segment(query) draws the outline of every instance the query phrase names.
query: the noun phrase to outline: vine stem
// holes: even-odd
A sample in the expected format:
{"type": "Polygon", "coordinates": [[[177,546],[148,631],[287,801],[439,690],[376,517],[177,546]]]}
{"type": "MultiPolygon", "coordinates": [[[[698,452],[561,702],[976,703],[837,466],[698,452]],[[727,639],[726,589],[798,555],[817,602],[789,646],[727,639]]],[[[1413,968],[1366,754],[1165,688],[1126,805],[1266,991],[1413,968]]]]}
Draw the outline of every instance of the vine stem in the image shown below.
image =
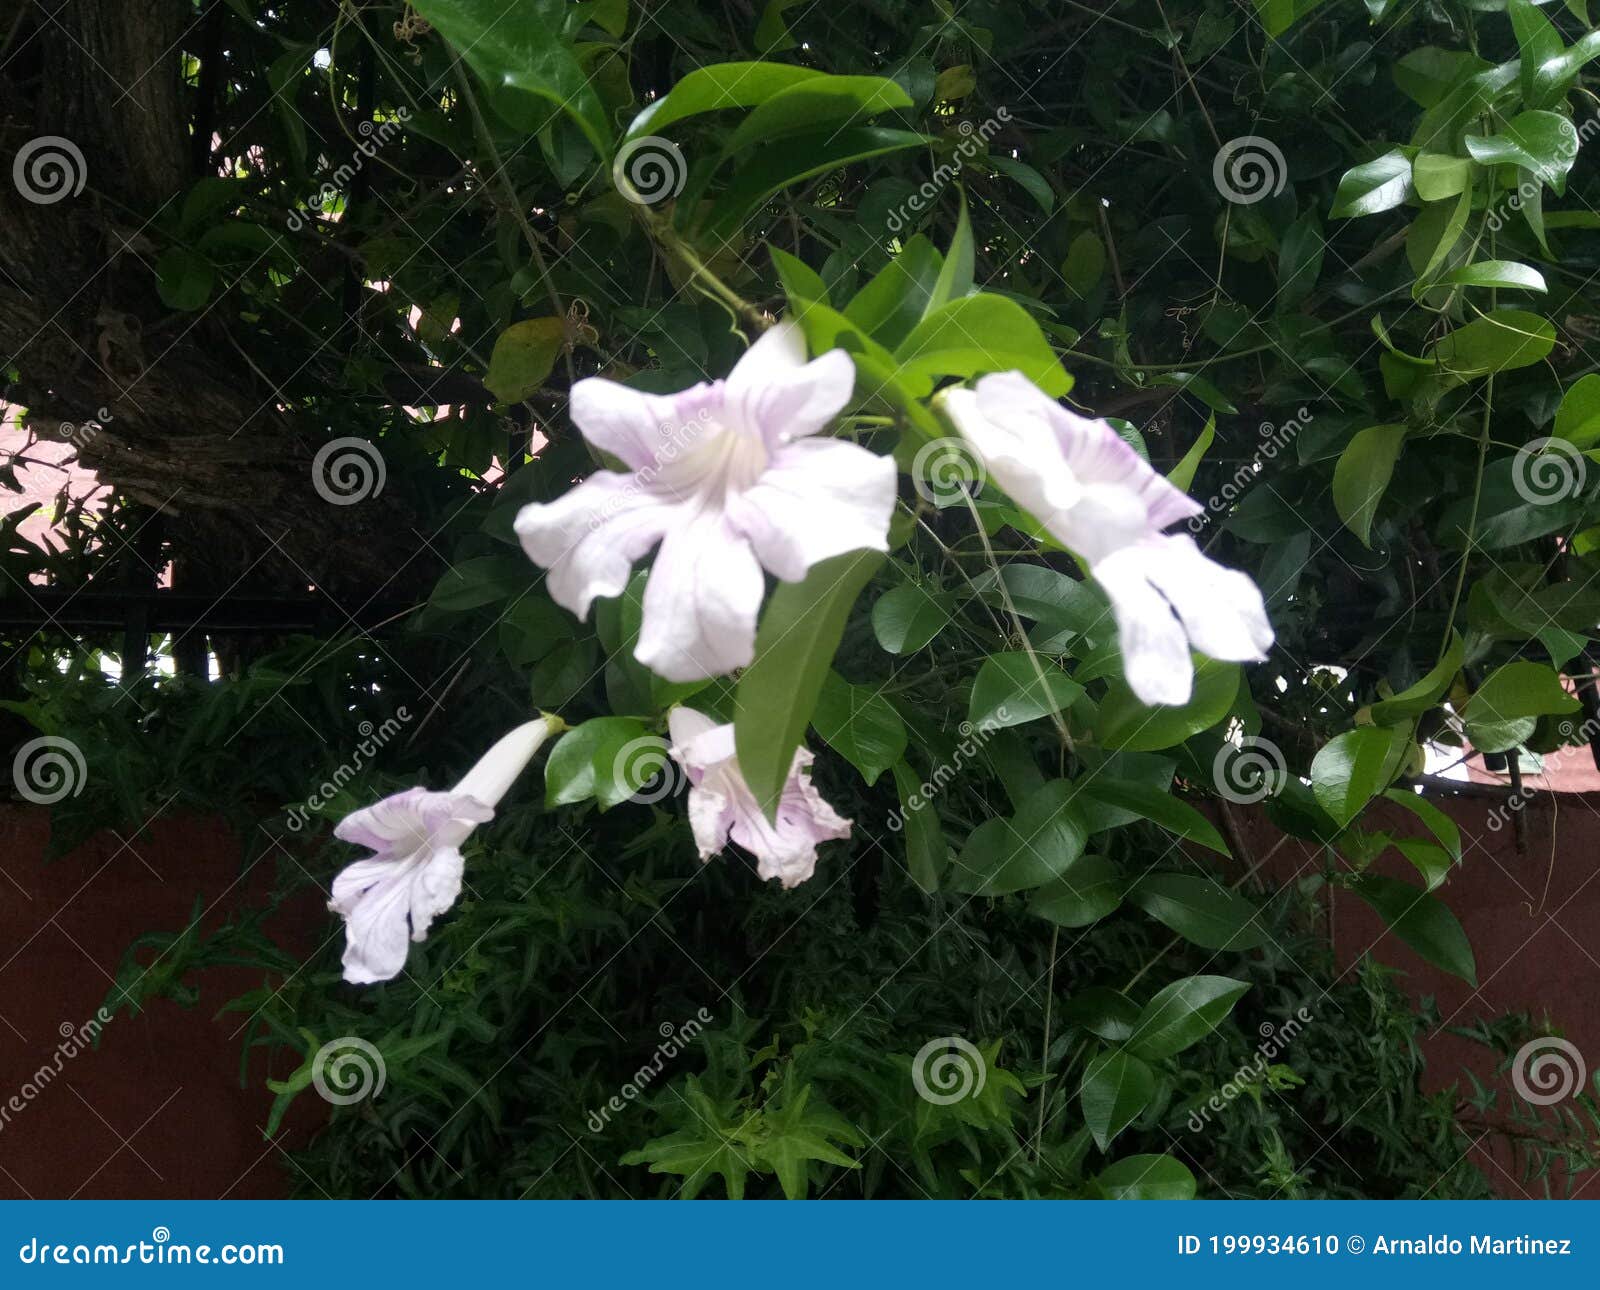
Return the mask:
{"type": "Polygon", "coordinates": [[[1052,929],[1049,954],[1050,959],[1046,983],[1047,992],[1041,1056],[1041,1071],[1046,1076],[1040,1087],[1039,1107],[1034,1140],[1034,1154],[1036,1163],[1042,1156],[1042,1138],[1045,1125],[1045,1088],[1048,1083],[1049,1055],[1051,1034],[1053,995],[1060,925],[1055,925],[1052,929]]]}

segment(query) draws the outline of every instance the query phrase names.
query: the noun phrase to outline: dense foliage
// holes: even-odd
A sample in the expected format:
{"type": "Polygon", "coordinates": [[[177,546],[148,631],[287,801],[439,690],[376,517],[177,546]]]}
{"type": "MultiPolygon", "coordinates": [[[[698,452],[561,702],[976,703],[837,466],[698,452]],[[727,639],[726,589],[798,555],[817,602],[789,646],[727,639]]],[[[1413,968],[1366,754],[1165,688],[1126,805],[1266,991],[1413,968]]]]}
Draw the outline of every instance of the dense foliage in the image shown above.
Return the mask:
{"type": "MultiPolygon", "coordinates": [[[[200,178],[140,219],[160,319],[210,328],[291,434],[266,449],[302,471],[295,508],[324,506],[249,566],[276,587],[329,587],[344,611],[425,585],[399,630],[226,651],[230,676],[111,682],[48,635],[32,648],[24,716],[83,749],[88,783],[56,807],[59,843],[178,804],[236,812],[249,857],[280,865],[285,897],[349,860],[326,826],[389,790],[450,781],[490,739],[537,707],[572,727],[469,847],[466,897],[387,986],[341,986],[333,943],[303,969],[249,918],[136,946],[118,987],[142,1002],[211,962],[259,962],[271,979],[234,1005],[281,1062],[280,1104],[308,1090],[324,1044],[356,1036],[382,1054],[383,1095],[342,1108],[299,1163],[313,1195],[1483,1195],[1469,1097],[1419,1093],[1418,1018],[1377,965],[1338,978],[1320,945],[1318,890],[1351,890],[1428,961],[1471,981],[1475,962],[1446,896],[1465,844],[1455,824],[1412,790],[1428,745],[1515,756],[1587,743],[1596,572],[1600,374],[1586,353],[1600,232],[1584,150],[1595,123],[1584,79],[1600,46],[1581,1],[971,3],[805,5],[453,0],[362,6],[233,3],[183,65],[193,122],[216,134],[200,178]],[[846,555],[769,591],[755,665],[712,683],[668,684],[635,661],[644,573],[581,624],[555,604],[514,538],[514,516],[603,465],[565,416],[572,381],[599,373],[657,393],[719,377],[777,315],[799,320],[812,353],[849,352],[858,393],[837,431],[902,467],[889,556],[846,555]],[[945,420],[936,388],[1011,369],[1114,425],[1162,473],[1206,506],[1189,528],[1212,557],[1252,573],[1278,637],[1265,664],[1200,663],[1188,703],[1148,708],[1129,687],[1105,598],[1077,561],[997,488],[945,420]],[[751,785],[775,792],[802,736],[818,751],[817,784],[856,829],[798,890],[765,889],[734,852],[701,867],[687,830],[682,783],[658,751],[668,708],[688,699],[733,723],[751,785]],[[1316,847],[1320,866],[1284,892],[1261,891],[1235,817],[1248,807],[1316,847]],[[323,447],[340,444],[366,472],[353,506],[334,506],[323,447]],[[1383,796],[1416,817],[1402,839],[1361,823],[1383,796]],[[1370,870],[1394,842],[1418,873],[1409,883],[1370,870]],[[945,1101],[937,1077],[956,1070],[968,1094],[945,1101]]],[[[123,553],[150,491],[142,476],[66,554],[6,553],[11,574],[76,587],[123,553]]],[[[1589,1095],[1528,1128],[1529,1168],[1556,1187],[1592,1163],[1589,1095]]],[[[10,378],[38,428],[88,419],[20,354],[10,378]]],[[[111,394],[85,454],[117,485],[118,443],[140,420],[111,394]]],[[[1530,1033],[1513,1019],[1474,1032],[1507,1058],[1530,1033]]]]}

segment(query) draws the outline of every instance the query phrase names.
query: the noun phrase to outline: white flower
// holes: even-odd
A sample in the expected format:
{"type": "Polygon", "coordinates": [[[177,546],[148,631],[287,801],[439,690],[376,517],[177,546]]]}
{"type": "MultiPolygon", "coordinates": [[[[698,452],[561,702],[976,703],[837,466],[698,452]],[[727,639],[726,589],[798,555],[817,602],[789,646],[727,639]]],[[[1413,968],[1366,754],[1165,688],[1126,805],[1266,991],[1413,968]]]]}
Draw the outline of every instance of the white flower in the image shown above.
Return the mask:
{"type": "Polygon", "coordinates": [[[676,707],[670,713],[671,754],[690,778],[689,817],[701,859],[708,860],[725,848],[730,838],[756,857],[761,878],[777,878],[789,889],[813,876],[819,842],[849,837],[852,823],[839,817],[811,784],[809,767],[815,756],[805,748],[798,748],[773,821],[767,820],[736,761],[733,724],[721,725],[694,709],[676,707]]]}
{"type": "Polygon", "coordinates": [[[1109,597],[1118,626],[1126,680],[1145,704],[1182,704],[1190,698],[1193,679],[1190,645],[1213,658],[1232,661],[1261,660],[1274,639],[1260,592],[1248,576],[1207,559],[1189,536],[1163,533],[1172,524],[1203,512],[1203,508],[1157,473],[1105,421],[1082,419],[1047,396],[1020,373],[1007,372],[980,378],[975,390],[953,389],[939,396],[952,422],[983,460],[990,473],[1017,503],[1035,516],[1056,539],[1083,558],[1109,597]]]}
{"type": "Polygon", "coordinates": [[[499,800],[548,736],[563,728],[555,718],[526,722],[500,739],[450,792],[434,792],[414,787],[347,815],[333,830],[338,839],[371,849],[375,854],[348,866],[334,878],[329,908],[345,918],[347,942],[343,960],[345,980],[359,985],[389,980],[403,969],[409,940],[424,941],[433,918],[447,910],[459,896],[464,868],[460,847],[477,826],[491,819],[499,800]]]}
{"type": "Polygon", "coordinates": [[[812,437],[836,416],[850,398],[854,372],[848,355],[836,349],[807,364],[799,327],[787,321],[772,328],[745,353],[726,380],[700,385],[671,396],[651,396],[600,378],[583,379],[572,388],[571,417],[590,444],[625,463],[629,472],[599,471],[552,503],[526,506],[514,526],[530,559],[549,570],[548,591],[555,601],[583,618],[594,598],[621,595],[634,563],[660,544],[646,588],[636,657],[658,675],[676,682],[719,676],[752,662],[757,615],[765,591],[763,568],[785,581],[799,581],[814,563],[858,548],[885,550],[897,476],[893,461],[847,442],[812,437]]]}

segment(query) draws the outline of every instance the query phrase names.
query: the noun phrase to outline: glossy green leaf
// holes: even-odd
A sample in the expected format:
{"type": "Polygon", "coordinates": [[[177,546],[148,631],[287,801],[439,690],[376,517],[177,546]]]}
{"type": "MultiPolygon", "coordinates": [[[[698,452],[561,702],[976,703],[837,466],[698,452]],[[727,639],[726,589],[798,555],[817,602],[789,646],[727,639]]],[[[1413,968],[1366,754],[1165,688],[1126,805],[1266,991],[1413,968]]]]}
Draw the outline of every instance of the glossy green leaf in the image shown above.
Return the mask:
{"type": "Polygon", "coordinates": [[[1235,1004],[1250,988],[1248,983],[1224,976],[1198,975],[1174,981],[1156,994],[1142,1010],[1127,1044],[1129,1050],[1151,1060],[1176,1055],[1213,1031],[1232,1010],[1235,1004]]]}
{"type": "Polygon", "coordinates": [[[1310,769],[1313,791],[1319,805],[1340,828],[1348,825],[1359,815],[1369,801],[1392,782],[1399,769],[1403,755],[1410,745],[1410,728],[1404,727],[1359,727],[1336,736],[1316,753],[1310,769]]]}
{"type": "Polygon", "coordinates": [[[907,735],[903,722],[894,708],[874,687],[851,684],[830,670],[824,682],[811,718],[812,724],[823,741],[858,770],[867,784],[872,785],[884,771],[900,761],[906,749],[907,735]]]}
{"type": "Polygon", "coordinates": [[[1476,986],[1475,960],[1467,936],[1455,916],[1439,898],[1399,880],[1369,873],[1352,880],[1352,891],[1377,912],[1391,930],[1426,961],[1476,986]]]}
{"type": "Polygon", "coordinates": [[[1040,886],[1033,892],[1028,905],[1029,912],[1062,927],[1075,928],[1088,926],[1115,911],[1122,903],[1125,880],[1116,865],[1104,857],[1093,855],[1082,855],[1059,877],[1040,886]]]}
{"type": "Polygon", "coordinates": [[[1018,725],[1065,710],[1083,694],[1083,687],[1066,675],[1049,659],[1016,652],[990,655],[980,667],[972,688],[968,720],[977,729],[995,729],[1018,725]]]}
{"type": "Polygon", "coordinates": [[[1096,727],[1097,741],[1106,747],[1132,751],[1158,751],[1175,746],[1197,732],[1216,726],[1231,710],[1239,690],[1241,675],[1239,666],[1198,657],[1190,702],[1177,706],[1145,706],[1121,678],[1112,682],[1100,704],[1096,727]]]}
{"type": "Polygon", "coordinates": [[[1192,943],[1214,950],[1243,950],[1266,944],[1267,936],[1255,906],[1241,895],[1207,878],[1187,874],[1159,873],[1143,877],[1129,889],[1126,899],[1192,943]]]}
{"type": "Polygon", "coordinates": [[[1190,1200],[1196,1196],[1196,1178],[1186,1165],[1169,1155],[1142,1154],[1125,1157],[1104,1169],[1093,1179],[1103,1195],[1109,1200],[1190,1200]]]}
{"type": "Polygon", "coordinates": [[[1144,1111],[1155,1094],[1156,1078],[1150,1067],[1138,1057],[1119,1049],[1101,1052],[1087,1063],[1079,1091],[1080,1104],[1085,1124],[1102,1150],[1144,1111]]]}
{"type": "Polygon", "coordinates": [[[1371,161],[1350,169],[1340,180],[1330,214],[1331,218],[1353,218],[1377,213],[1402,205],[1411,189],[1411,162],[1401,150],[1395,149],[1371,161]]]}
{"type": "Polygon", "coordinates": [[[1406,436],[1406,427],[1402,424],[1388,424],[1369,427],[1357,433],[1342,452],[1334,472],[1332,490],[1335,509],[1344,523],[1365,545],[1370,547],[1370,532],[1379,503],[1388,486],[1406,436]]]}

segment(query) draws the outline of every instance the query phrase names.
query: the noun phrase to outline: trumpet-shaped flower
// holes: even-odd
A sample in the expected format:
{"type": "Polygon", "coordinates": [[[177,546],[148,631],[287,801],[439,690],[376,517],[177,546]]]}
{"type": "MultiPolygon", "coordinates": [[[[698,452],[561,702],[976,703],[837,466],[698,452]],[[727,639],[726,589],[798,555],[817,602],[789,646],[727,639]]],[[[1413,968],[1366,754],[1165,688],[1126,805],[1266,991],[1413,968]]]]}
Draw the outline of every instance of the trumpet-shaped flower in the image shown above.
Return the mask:
{"type": "Polygon", "coordinates": [[[670,715],[671,754],[690,780],[688,815],[702,861],[722,851],[731,839],[756,857],[761,878],[778,878],[786,889],[808,880],[814,872],[819,842],[849,837],[852,823],[838,816],[811,783],[809,769],[815,755],[803,747],[797,750],[773,821],[766,818],[737,764],[733,724],[721,725],[696,710],[677,706],[670,715]]]}
{"type": "Polygon", "coordinates": [[[375,854],[345,867],[334,879],[329,909],[345,918],[347,943],[343,958],[345,980],[366,985],[392,978],[405,966],[408,939],[423,942],[433,919],[454,904],[462,886],[463,865],[460,848],[475,827],[492,819],[495,806],[553,729],[549,718],[524,723],[499,740],[452,790],[438,793],[414,787],[347,815],[333,830],[338,839],[368,848],[375,854]]]}
{"type": "Polygon", "coordinates": [[[634,563],[660,544],[646,588],[636,658],[668,681],[691,681],[723,674],[751,662],[765,569],[783,581],[798,581],[818,561],[859,548],[885,549],[897,474],[892,461],[848,442],[813,437],[841,411],[853,390],[853,366],[847,354],[836,349],[807,364],[798,326],[786,322],[773,327],[744,354],[725,381],[706,382],[672,396],[651,396],[601,378],[582,379],[572,389],[571,418],[592,446],[622,461],[628,471],[598,471],[552,503],[525,506],[514,525],[528,556],[548,571],[548,590],[555,601],[583,618],[595,598],[622,594],[634,563]]]}
{"type": "Polygon", "coordinates": [[[1247,575],[1210,561],[1189,536],[1164,533],[1171,525],[1201,513],[1203,508],[1159,474],[1104,421],[1081,418],[1051,399],[1020,373],[1010,372],[982,377],[973,390],[953,389],[941,397],[949,417],[998,483],[1060,542],[1083,558],[1109,598],[1118,627],[1126,677],[1132,690],[1144,703],[1182,704],[1190,698],[1193,678],[1189,647],[1221,660],[1246,661],[1263,659],[1274,638],[1259,590],[1247,575]]]}

